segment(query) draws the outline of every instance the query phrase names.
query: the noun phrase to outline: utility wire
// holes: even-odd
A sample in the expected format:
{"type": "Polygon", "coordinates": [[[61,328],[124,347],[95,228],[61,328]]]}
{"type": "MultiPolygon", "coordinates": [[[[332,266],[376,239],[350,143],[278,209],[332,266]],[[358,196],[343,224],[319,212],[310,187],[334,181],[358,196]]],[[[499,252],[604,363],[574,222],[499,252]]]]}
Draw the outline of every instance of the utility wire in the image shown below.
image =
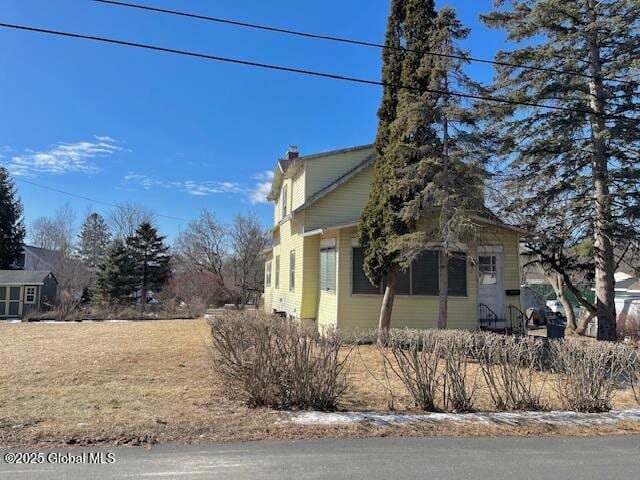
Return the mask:
{"type": "Polygon", "coordinates": [[[447,54],[430,51],[408,49],[401,47],[389,46],[379,43],[322,34],[318,34],[234,20],[168,9],[133,3],[111,0],[92,0],[95,2],[159,13],[167,14],[224,24],[302,37],[362,46],[384,49],[388,49],[454,59],[487,64],[544,72],[577,76],[585,78],[601,78],[607,81],[639,86],[640,83],[620,79],[600,77],[578,71],[553,69],[548,67],[540,67],[495,60],[491,60],[463,55],[447,54]]]}
{"type": "MultiPolygon", "coordinates": [[[[329,73],[244,60],[158,46],[90,35],[86,35],[12,24],[0,23],[0,28],[4,28],[34,32],[57,36],[88,40],[174,54],[253,67],[293,73],[356,83],[410,90],[420,93],[432,93],[442,95],[449,95],[468,99],[488,101],[505,104],[518,105],[592,115],[600,115],[591,110],[585,110],[559,106],[512,100],[506,98],[485,96],[435,89],[413,87],[408,85],[391,83],[329,73]]],[[[604,114],[604,118],[615,118],[630,121],[636,120],[623,116],[604,114]]]]}
{"type": "MultiPolygon", "coordinates": [[[[106,202],[98,200],[88,197],[52,187],[44,185],[21,178],[14,178],[14,180],[20,182],[65,195],[94,203],[103,205],[108,206],[119,209],[123,209],[124,207],[120,205],[114,203],[106,202]]],[[[154,216],[169,219],[188,222],[189,220],[184,218],[166,215],[158,214],[154,214],[154,216]]]]}

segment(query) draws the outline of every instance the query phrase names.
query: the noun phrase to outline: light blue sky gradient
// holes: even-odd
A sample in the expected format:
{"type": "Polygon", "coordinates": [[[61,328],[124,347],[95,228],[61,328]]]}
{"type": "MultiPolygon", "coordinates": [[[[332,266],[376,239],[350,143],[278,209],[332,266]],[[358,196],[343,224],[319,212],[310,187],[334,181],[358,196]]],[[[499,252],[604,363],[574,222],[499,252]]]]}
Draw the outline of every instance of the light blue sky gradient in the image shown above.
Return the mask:
{"type": "MultiPolygon", "coordinates": [[[[269,180],[266,174],[290,144],[299,146],[301,155],[373,142],[381,88],[245,67],[71,39],[0,29],[0,161],[21,178],[109,203],[139,201],[165,215],[193,219],[203,207],[213,210],[221,221],[229,222],[235,213],[255,211],[267,226],[272,218],[271,206],[260,202],[259,190],[269,180]]],[[[239,58],[374,79],[380,79],[380,50],[291,37],[98,4],[87,0],[1,0],[0,21],[109,37],[239,58]]],[[[237,0],[144,0],[155,6],[382,43],[389,4],[387,0],[326,0],[321,2],[237,0]]],[[[457,9],[461,20],[473,30],[467,46],[475,56],[491,58],[503,45],[504,32],[489,30],[478,22],[478,15],[491,10],[491,0],[451,0],[446,4],[457,9]]],[[[25,207],[27,224],[40,215],[50,215],[67,201],[83,216],[90,208],[106,215],[109,207],[55,193],[18,181],[17,186],[25,207]]],[[[158,223],[162,232],[173,238],[185,222],[160,217],[158,223]]],[[[492,67],[475,64],[468,70],[475,79],[490,80],[492,67]]]]}

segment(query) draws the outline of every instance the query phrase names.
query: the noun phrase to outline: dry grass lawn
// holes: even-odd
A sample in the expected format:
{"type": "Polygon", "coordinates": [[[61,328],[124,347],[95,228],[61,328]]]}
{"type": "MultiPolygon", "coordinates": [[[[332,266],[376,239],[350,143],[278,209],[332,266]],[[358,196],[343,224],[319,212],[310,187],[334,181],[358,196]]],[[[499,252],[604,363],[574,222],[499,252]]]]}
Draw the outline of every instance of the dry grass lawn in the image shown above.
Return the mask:
{"type": "MultiPolygon", "coordinates": [[[[435,434],[466,435],[488,434],[492,435],[577,434],[640,432],[640,426],[634,424],[585,428],[437,425],[386,427],[362,425],[313,427],[296,425],[286,422],[287,414],[264,409],[248,409],[240,399],[234,399],[212,369],[207,326],[204,321],[174,321],[60,324],[0,324],[0,438],[0,445],[84,445],[100,443],[137,445],[171,442],[189,442],[300,438],[324,436],[426,435],[435,434]]],[[[342,406],[346,410],[388,410],[388,398],[382,385],[372,378],[369,371],[382,380],[382,364],[375,347],[367,346],[353,352],[348,372],[352,386],[342,406]]],[[[400,383],[395,381],[395,408],[406,409],[409,402],[400,383]]],[[[619,392],[615,402],[616,409],[635,406],[630,392],[619,392]]],[[[490,404],[483,392],[479,390],[478,406],[490,410],[490,404]]]]}

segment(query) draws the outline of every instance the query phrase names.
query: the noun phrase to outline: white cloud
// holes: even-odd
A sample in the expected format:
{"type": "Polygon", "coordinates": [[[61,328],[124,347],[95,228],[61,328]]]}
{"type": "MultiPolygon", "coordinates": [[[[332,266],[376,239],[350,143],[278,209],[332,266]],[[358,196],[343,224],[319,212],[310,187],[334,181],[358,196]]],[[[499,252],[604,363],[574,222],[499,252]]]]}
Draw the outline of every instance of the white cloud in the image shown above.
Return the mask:
{"type": "Polygon", "coordinates": [[[40,174],[61,174],[73,172],[86,173],[95,173],[101,169],[94,163],[94,159],[111,156],[116,152],[126,150],[116,144],[117,142],[109,137],[101,136],[95,136],[95,141],[84,141],[72,143],[59,143],[46,151],[27,150],[21,154],[11,156],[8,160],[3,162],[12,174],[18,176],[34,176],[40,174]]]}
{"type": "Polygon", "coordinates": [[[252,179],[262,181],[272,181],[274,176],[274,172],[272,170],[268,170],[268,171],[261,172],[256,174],[252,176],[252,179]]]}
{"type": "Polygon", "coordinates": [[[179,190],[193,196],[210,196],[218,194],[236,194],[244,196],[252,205],[268,203],[267,196],[269,195],[271,187],[272,172],[264,172],[252,176],[253,179],[263,179],[268,181],[259,182],[253,186],[245,185],[236,182],[222,181],[198,181],[194,180],[176,181],[169,182],[144,174],[134,172],[130,172],[123,177],[123,183],[128,186],[135,185],[146,190],[154,188],[162,188],[179,190]]]}
{"type": "Polygon", "coordinates": [[[249,193],[249,201],[253,204],[263,204],[269,203],[267,197],[271,190],[271,182],[261,182],[256,185],[249,193]]]}

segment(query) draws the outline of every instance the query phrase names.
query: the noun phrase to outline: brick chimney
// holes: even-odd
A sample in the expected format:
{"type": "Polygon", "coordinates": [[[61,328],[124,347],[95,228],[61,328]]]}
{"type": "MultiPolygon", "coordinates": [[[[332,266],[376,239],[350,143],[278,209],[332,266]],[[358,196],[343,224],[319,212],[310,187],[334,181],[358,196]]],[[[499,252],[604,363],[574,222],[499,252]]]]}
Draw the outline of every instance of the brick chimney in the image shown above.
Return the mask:
{"type": "Polygon", "coordinates": [[[288,149],[284,157],[288,160],[293,160],[298,158],[299,154],[298,147],[293,145],[288,148],[288,149]]]}

